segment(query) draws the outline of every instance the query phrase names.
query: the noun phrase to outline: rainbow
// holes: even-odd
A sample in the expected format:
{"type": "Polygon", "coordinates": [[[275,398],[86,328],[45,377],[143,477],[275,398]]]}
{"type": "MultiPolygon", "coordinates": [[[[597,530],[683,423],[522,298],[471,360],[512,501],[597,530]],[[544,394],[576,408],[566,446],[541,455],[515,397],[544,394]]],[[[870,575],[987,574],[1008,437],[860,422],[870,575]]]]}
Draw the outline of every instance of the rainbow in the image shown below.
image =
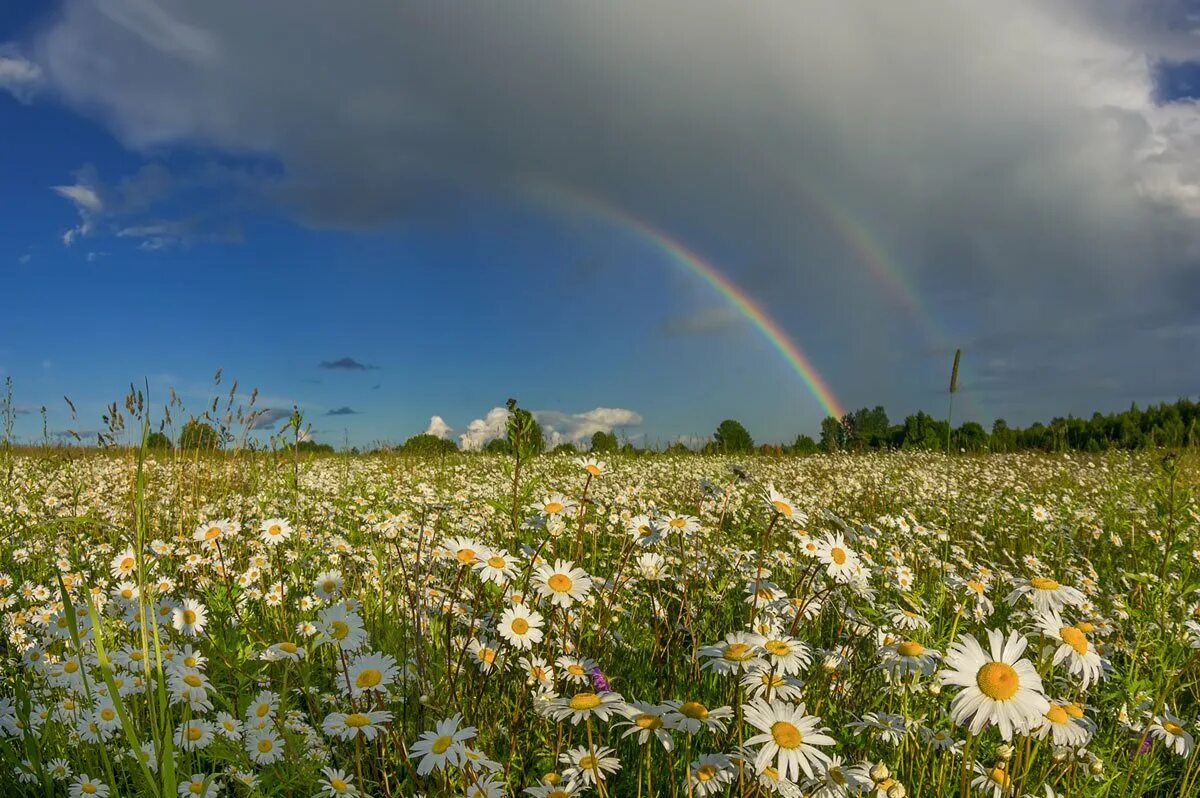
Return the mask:
{"type": "Polygon", "coordinates": [[[673,236],[628,213],[597,198],[540,182],[531,185],[536,194],[549,194],[606,221],[651,245],[669,260],[698,277],[714,289],[751,323],[784,358],[800,377],[810,392],[827,414],[840,419],[846,414],[846,410],[805,353],[759,303],[725,276],[713,265],[673,236]]]}

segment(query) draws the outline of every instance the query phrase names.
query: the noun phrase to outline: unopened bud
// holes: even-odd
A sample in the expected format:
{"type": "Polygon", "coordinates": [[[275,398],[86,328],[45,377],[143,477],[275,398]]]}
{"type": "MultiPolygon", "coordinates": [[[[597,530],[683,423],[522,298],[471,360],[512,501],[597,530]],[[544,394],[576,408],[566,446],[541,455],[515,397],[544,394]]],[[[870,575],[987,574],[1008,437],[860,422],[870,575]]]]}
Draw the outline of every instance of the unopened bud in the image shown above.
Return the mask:
{"type": "Polygon", "coordinates": [[[431,697],[427,694],[421,694],[419,697],[420,704],[425,705],[429,705],[432,701],[431,697]]]}
{"type": "Polygon", "coordinates": [[[1092,775],[1098,776],[1103,774],[1104,770],[1104,765],[1102,761],[1097,758],[1090,763],[1089,770],[1092,775]]]}
{"type": "Polygon", "coordinates": [[[941,689],[941,685],[935,682],[929,684],[928,689],[928,693],[933,696],[937,696],[940,695],[941,689]]]}
{"type": "Polygon", "coordinates": [[[869,774],[872,780],[876,783],[884,781],[890,776],[890,771],[885,763],[880,762],[871,768],[869,774]]]}
{"type": "Polygon", "coordinates": [[[999,759],[1006,762],[1012,759],[1014,752],[1013,746],[1006,744],[1001,744],[997,749],[997,755],[999,759]]]}
{"type": "Polygon", "coordinates": [[[890,787],[887,791],[887,798],[905,798],[907,791],[903,784],[897,782],[890,787]]]}

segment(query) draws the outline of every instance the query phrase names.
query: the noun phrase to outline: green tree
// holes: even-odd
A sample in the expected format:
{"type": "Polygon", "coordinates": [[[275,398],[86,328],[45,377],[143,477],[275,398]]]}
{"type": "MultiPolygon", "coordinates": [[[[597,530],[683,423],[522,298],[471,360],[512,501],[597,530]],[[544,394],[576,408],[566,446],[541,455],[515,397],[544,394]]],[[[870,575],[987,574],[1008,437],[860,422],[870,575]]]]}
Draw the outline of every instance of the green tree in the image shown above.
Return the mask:
{"type": "Polygon", "coordinates": [[[830,453],[839,451],[844,448],[845,431],[841,421],[833,416],[828,416],[821,422],[820,447],[824,452],[830,453]]]}
{"type": "Polygon", "coordinates": [[[179,439],[179,448],[184,449],[218,449],[220,445],[217,431],[210,425],[193,418],[186,423],[181,431],[179,439]]]}
{"type": "Polygon", "coordinates": [[[807,435],[799,434],[791,448],[792,453],[802,455],[806,455],[815,453],[819,449],[815,440],[807,435]]]}
{"type": "Polygon", "coordinates": [[[438,455],[457,451],[457,446],[454,441],[423,433],[409,438],[401,447],[401,451],[406,454],[429,455],[438,455]]]}
{"type": "Polygon", "coordinates": [[[594,453],[610,453],[617,452],[619,448],[619,444],[616,435],[610,432],[598,431],[592,435],[590,446],[590,451],[594,453]]]}
{"type": "Polygon", "coordinates": [[[744,453],[753,451],[755,447],[754,441],[744,426],[739,421],[728,419],[721,422],[713,436],[714,443],[717,450],[725,454],[744,453]]]}
{"type": "Polygon", "coordinates": [[[156,431],[150,433],[147,437],[147,448],[153,450],[169,450],[174,447],[169,437],[160,431],[156,431]]]}

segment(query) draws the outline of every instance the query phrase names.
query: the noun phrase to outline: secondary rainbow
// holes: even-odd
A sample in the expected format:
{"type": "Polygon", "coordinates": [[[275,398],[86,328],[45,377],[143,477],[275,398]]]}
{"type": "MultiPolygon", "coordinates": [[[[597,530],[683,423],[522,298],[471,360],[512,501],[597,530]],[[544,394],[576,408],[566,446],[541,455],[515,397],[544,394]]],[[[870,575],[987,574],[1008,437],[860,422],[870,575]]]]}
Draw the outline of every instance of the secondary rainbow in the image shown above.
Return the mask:
{"type": "Polygon", "coordinates": [[[720,294],[747,319],[788,362],[826,413],[840,419],[846,412],[829,385],[804,352],[788,335],[763,307],[704,258],[673,236],[626,212],[599,199],[543,183],[533,185],[535,193],[547,194],[580,208],[639,238],[652,246],[672,262],[700,278],[720,294]]]}

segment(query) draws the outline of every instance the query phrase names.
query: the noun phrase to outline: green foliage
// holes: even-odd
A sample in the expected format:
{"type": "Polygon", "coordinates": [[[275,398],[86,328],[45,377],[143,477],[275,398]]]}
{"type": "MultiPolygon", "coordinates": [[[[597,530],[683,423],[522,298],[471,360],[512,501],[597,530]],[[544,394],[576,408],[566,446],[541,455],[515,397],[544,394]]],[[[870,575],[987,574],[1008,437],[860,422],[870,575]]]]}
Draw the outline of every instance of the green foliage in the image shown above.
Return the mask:
{"type": "Polygon", "coordinates": [[[755,447],[754,441],[744,426],[739,421],[728,419],[721,422],[713,436],[714,448],[719,452],[726,454],[748,453],[753,451],[755,447]]]}
{"type": "Polygon", "coordinates": [[[561,443],[554,447],[552,453],[556,454],[567,453],[573,454],[578,452],[577,448],[575,447],[573,443],[565,442],[566,443],[561,443]]]}
{"type": "Polygon", "coordinates": [[[193,450],[197,449],[210,450],[215,450],[221,447],[217,431],[211,425],[192,418],[184,426],[179,437],[179,448],[193,450]]]}
{"type": "Polygon", "coordinates": [[[591,437],[590,451],[596,453],[612,453],[618,451],[619,444],[615,434],[598,431],[591,437]]]}
{"type": "Polygon", "coordinates": [[[814,439],[809,436],[801,434],[796,439],[791,448],[791,453],[803,455],[813,454],[818,451],[818,445],[814,439]]]}
{"type": "Polygon", "coordinates": [[[312,440],[306,440],[296,443],[296,450],[303,453],[332,453],[335,451],[333,446],[329,444],[319,443],[312,440]]]}
{"type": "Polygon", "coordinates": [[[488,442],[481,448],[484,453],[506,455],[513,453],[513,449],[509,439],[502,437],[498,437],[488,442]]]}
{"type": "Polygon", "coordinates": [[[173,444],[168,436],[161,432],[150,432],[147,438],[147,448],[154,450],[169,450],[173,448],[173,444]]]}
{"type": "Polygon", "coordinates": [[[457,446],[454,441],[423,433],[411,437],[399,448],[405,454],[430,455],[436,455],[457,452],[457,446]]]}
{"type": "Polygon", "coordinates": [[[507,403],[509,414],[506,426],[507,439],[510,445],[510,450],[517,455],[519,459],[525,460],[542,453],[545,449],[545,440],[544,433],[540,425],[529,411],[517,406],[516,400],[510,398],[507,403]]]}
{"type": "Polygon", "coordinates": [[[842,450],[845,446],[845,431],[840,420],[832,416],[828,416],[821,422],[820,437],[820,447],[823,452],[830,453],[842,450]]]}

